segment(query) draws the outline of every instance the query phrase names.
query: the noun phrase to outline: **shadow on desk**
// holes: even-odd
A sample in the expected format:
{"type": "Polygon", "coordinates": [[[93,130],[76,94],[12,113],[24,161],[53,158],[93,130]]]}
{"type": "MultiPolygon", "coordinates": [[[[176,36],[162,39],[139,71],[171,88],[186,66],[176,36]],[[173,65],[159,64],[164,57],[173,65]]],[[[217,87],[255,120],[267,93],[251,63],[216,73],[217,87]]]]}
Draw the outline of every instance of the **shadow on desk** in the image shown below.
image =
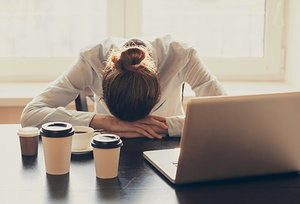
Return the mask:
{"type": "Polygon", "coordinates": [[[71,157],[71,162],[74,163],[82,163],[91,162],[89,161],[93,160],[93,151],[90,151],[92,152],[81,154],[72,154],[71,157]]]}
{"type": "Polygon", "coordinates": [[[175,189],[176,195],[179,203],[192,203],[198,200],[205,203],[212,203],[219,202],[223,199],[222,203],[239,203],[241,200],[244,203],[270,203],[271,200],[273,204],[274,203],[285,203],[285,201],[290,201],[287,203],[300,203],[300,199],[299,195],[296,190],[291,190],[299,185],[300,177],[298,173],[289,173],[285,174],[245,178],[206,182],[189,184],[185,184],[173,186],[175,189]]]}
{"type": "Polygon", "coordinates": [[[120,189],[121,189],[121,184],[118,177],[117,178],[109,179],[104,179],[96,178],[96,182],[97,196],[99,200],[106,201],[111,201],[109,202],[115,201],[119,201],[124,194],[120,189]]]}
{"type": "Polygon", "coordinates": [[[28,169],[32,169],[36,168],[37,164],[37,155],[33,155],[35,156],[22,156],[22,165],[24,170],[28,169]]]}
{"type": "Polygon", "coordinates": [[[242,203],[266,203],[300,203],[300,195],[298,189],[300,181],[300,176],[298,172],[289,173],[254,177],[230,179],[224,180],[201,182],[185,184],[173,184],[155,168],[148,162],[144,161],[147,166],[168,185],[175,190],[178,203],[242,203]]]}
{"type": "Polygon", "coordinates": [[[46,174],[47,180],[47,189],[50,199],[59,200],[66,200],[68,196],[69,188],[69,172],[68,174],[62,175],[52,175],[46,174]]]}

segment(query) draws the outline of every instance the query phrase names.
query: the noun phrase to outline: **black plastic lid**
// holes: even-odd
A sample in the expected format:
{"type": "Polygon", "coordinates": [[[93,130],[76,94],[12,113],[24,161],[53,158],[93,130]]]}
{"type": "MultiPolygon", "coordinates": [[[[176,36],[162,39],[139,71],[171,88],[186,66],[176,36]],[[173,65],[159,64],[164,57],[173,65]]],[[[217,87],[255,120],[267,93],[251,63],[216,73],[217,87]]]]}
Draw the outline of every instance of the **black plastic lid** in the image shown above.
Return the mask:
{"type": "Polygon", "coordinates": [[[94,136],[92,140],[91,145],[96,148],[108,149],[115,148],[123,146],[123,143],[119,136],[112,134],[100,134],[95,136],[94,136]]]}
{"type": "Polygon", "coordinates": [[[74,130],[71,124],[64,122],[51,122],[43,124],[40,132],[42,136],[47,137],[66,137],[71,136],[74,134],[74,130]]]}

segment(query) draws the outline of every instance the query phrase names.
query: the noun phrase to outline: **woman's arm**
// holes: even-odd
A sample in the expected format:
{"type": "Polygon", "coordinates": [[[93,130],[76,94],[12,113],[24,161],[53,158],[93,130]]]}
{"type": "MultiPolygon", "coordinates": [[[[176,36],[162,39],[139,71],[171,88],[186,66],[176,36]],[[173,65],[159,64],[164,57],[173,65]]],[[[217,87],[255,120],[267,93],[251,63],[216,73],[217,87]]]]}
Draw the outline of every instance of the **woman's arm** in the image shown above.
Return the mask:
{"type": "Polygon", "coordinates": [[[130,122],[122,121],[113,116],[109,115],[97,115],[96,114],[89,125],[95,129],[102,129],[106,131],[104,132],[112,133],[116,134],[122,137],[147,137],[153,139],[153,138],[157,138],[161,139],[163,137],[159,134],[167,134],[168,127],[167,127],[166,123],[166,119],[163,117],[150,115],[143,119],[134,122],[130,122]]]}
{"type": "Polygon", "coordinates": [[[72,110],[66,110],[65,107],[77,97],[81,90],[88,86],[91,80],[91,73],[92,71],[88,64],[81,59],[79,59],[74,66],[63,74],[55,81],[49,84],[47,88],[41,93],[34,98],[25,108],[21,116],[21,122],[22,126],[32,126],[41,127],[41,125],[47,122],[60,121],[68,122],[74,125],[84,125],[88,126],[91,120],[95,114],[88,112],[83,112],[72,110]]]}
{"type": "Polygon", "coordinates": [[[179,76],[183,82],[187,82],[195,93],[196,96],[211,96],[226,95],[226,91],[218,81],[215,76],[212,75],[208,70],[203,62],[197,55],[197,54],[196,50],[191,48],[190,50],[189,48],[189,58],[188,62],[184,68],[180,73],[179,76]]]}
{"type": "MultiPolygon", "coordinates": [[[[211,96],[226,95],[226,92],[222,86],[214,76],[208,71],[206,67],[202,61],[197,55],[196,50],[191,48],[185,51],[189,52],[188,56],[186,60],[187,62],[183,69],[179,73],[179,77],[180,81],[188,83],[190,85],[196,96],[211,96]]],[[[166,124],[167,122],[168,128],[169,136],[181,136],[184,124],[185,116],[184,115],[178,116],[167,117],[166,124]]]]}

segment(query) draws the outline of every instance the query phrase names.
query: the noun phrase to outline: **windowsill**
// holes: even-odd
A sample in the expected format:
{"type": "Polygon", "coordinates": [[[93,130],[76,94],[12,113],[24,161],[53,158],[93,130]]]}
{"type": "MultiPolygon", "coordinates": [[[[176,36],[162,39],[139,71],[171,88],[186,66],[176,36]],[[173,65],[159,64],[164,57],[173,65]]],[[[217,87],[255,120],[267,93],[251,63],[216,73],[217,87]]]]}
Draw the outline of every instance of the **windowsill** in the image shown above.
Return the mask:
{"type": "Polygon", "coordinates": [[[29,102],[31,101],[33,97],[40,93],[47,87],[48,83],[0,83],[0,106],[24,106],[29,102]]]}
{"type": "MultiPolygon", "coordinates": [[[[33,97],[40,93],[46,88],[48,83],[0,83],[0,106],[5,107],[5,106],[9,107],[16,106],[24,106],[31,101],[33,97]]],[[[222,84],[229,95],[241,95],[252,94],[271,93],[280,92],[295,91],[300,90],[290,85],[285,83],[275,82],[222,82],[222,84]]],[[[193,95],[193,92],[187,89],[184,95],[188,98],[193,95]]]]}
{"type": "Polygon", "coordinates": [[[295,91],[299,91],[300,89],[293,86],[287,83],[281,82],[222,82],[222,84],[227,92],[228,95],[245,95],[258,94],[273,93],[286,92],[295,91]]]}

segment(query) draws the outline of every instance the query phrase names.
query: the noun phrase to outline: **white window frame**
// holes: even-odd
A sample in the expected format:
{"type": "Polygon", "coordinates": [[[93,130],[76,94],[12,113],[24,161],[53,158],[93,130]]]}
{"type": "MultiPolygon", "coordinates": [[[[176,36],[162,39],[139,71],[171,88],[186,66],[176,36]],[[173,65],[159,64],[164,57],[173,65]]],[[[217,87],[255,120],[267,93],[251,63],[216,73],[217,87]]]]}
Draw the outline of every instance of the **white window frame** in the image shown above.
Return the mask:
{"type": "Polygon", "coordinates": [[[217,75],[219,79],[224,80],[231,80],[273,81],[285,81],[285,59],[284,34],[283,32],[284,28],[284,21],[285,13],[284,15],[286,1],[282,0],[266,0],[264,40],[264,56],[260,58],[235,58],[230,59],[220,58],[204,58],[204,60],[208,66],[211,71],[217,75]],[[277,5],[282,5],[280,7],[277,5]]]}
{"type": "MultiPolygon", "coordinates": [[[[276,18],[285,16],[284,11],[286,0],[266,0],[265,29],[264,56],[261,58],[221,58],[205,57],[203,58],[210,71],[214,74],[221,80],[256,80],[283,81],[285,77],[285,67],[284,65],[285,51],[283,43],[283,35],[284,25],[276,24],[276,18]],[[278,7],[281,3],[284,6],[278,7]]],[[[59,75],[67,69],[76,59],[76,57],[59,57],[49,58],[43,57],[21,58],[15,58],[0,58],[0,82],[45,82],[54,80],[59,75]],[[20,73],[20,69],[26,71],[20,73]]],[[[128,38],[142,35],[142,0],[107,0],[107,36],[111,36],[128,38]]]]}

